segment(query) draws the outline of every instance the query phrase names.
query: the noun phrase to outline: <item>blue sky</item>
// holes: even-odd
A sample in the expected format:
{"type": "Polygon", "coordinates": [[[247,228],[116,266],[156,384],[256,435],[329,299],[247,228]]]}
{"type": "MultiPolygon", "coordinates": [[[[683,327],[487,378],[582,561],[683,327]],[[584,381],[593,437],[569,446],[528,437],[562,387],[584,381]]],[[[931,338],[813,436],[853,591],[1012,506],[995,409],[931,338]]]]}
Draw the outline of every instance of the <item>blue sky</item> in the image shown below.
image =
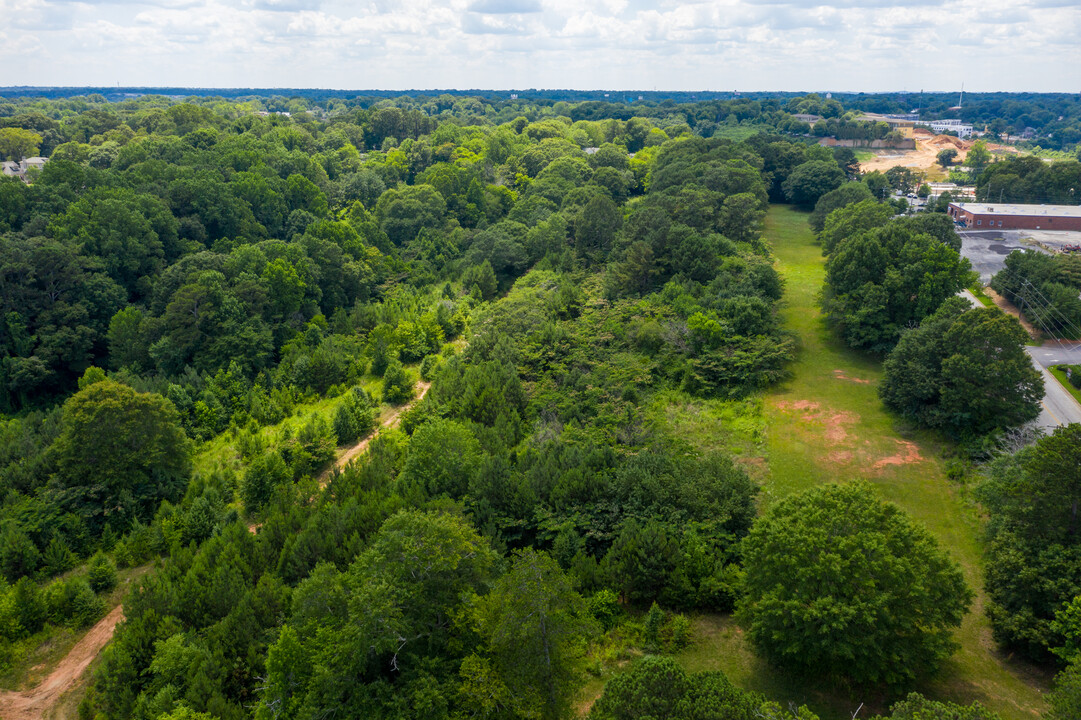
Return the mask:
{"type": "Polygon", "coordinates": [[[531,88],[717,90],[955,90],[963,83],[972,91],[1017,90],[1081,92],[1081,5],[1078,0],[912,0],[902,5],[882,0],[725,0],[714,2],[523,0],[105,0],[0,0],[0,85],[151,85],[215,87],[313,87],[350,89],[531,88]]]}

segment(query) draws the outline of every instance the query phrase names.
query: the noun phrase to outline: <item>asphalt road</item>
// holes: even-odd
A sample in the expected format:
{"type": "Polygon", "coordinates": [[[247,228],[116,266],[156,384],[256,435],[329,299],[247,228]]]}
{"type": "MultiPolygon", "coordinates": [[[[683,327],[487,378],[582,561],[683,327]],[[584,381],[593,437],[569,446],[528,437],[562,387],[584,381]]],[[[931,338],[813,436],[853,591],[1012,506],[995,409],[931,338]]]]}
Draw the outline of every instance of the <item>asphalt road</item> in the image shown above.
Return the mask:
{"type": "Polygon", "coordinates": [[[1056,427],[1074,423],[1081,422],[1081,405],[1073,397],[1051,374],[1042,363],[1038,356],[1043,349],[1039,347],[1026,347],[1026,351],[1032,359],[1034,364],[1043,376],[1045,388],[1045,396],[1042,402],[1041,414],[1036,422],[1038,426],[1043,428],[1049,432],[1056,427]]]}
{"type": "MultiPolygon", "coordinates": [[[[1081,422],[1081,406],[1047,369],[1048,366],[1064,363],[1081,363],[1081,347],[1073,344],[1049,344],[1038,347],[1025,346],[1026,351],[1032,360],[1033,364],[1043,377],[1045,390],[1045,395],[1041,403],[1041,413],[1034,423],[1049,433],[1057,427],[1073,423],[1081,422]]],[[[959,293],[975,307],[980,308],[984,307],[967,289],[959,293]]]]}
{"type": "Polygon", "coordinates": [[[1064,341],[1060,342],[1050,341],[1039,347],[1030,348],[1030,353],[1037,362],[1044,367],[1061,364],[1081,364],[1081,343],[1064,341]]]}

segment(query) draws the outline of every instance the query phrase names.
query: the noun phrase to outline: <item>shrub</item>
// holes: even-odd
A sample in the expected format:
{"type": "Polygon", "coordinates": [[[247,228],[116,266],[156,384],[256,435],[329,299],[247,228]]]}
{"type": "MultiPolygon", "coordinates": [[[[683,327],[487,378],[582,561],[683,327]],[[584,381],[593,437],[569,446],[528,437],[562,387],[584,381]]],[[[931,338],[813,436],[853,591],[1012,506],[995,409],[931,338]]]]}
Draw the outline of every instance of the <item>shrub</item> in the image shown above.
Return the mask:
{"type": "Polygon", "coordinates": [[[420,366],[420,376],[423,381],[430,382],[433,380],[435,372],[437,371],[441,364],[439,357],[435,355],[427,355],[422,359],[420,366]]]}
{"type": "Polygon", "coordinates": [[[282,459],[292,470],[294,479],[298,479],[306,475],[310,475],[334,458],[337,443],[332,428],[325,418],[319,415],[313,415],[300,429],[295,437],[286,439],[281,448],[282,459]]]}
{"type": "Polygon", "coordinates": [[[99,551],[90,558],[88,569],[88,581],[91,588],[97,593],[110,590],[117,585],[117,572],[115,563],[106,555],[99,551]]]}
{"type": "Polygon", "coordinates": [[[691,640],[691,625],[689,620],[684,614],[675,614],[670,617],[668,624],[663,629],[663,637],[666,646],[670,651],[675,652],[683,649],[689,645],[691,640]]]}
{"type": "Polygon", "coordinates": [[[688,674],[671,658],[648,656],[638,661],[630,670],[615,676],[605,686],[603,695],[594,705],[588,717],[592,720],[636,720],[647,717],[659,720],[675,718],[723,718],[727,720],[752,720],[771,716],[760,712],[763,700],[760,696],[737,688],[720,672],[688,674]]]}
{"type": "Polygon", "coordinates": [[[291,473],[281,456],[276,451],[265,454],[253,461],[244,474],[240,489],[240,495],[246,509],[250,512],[260,509],[269,499],[276,487],[290,480],[291,473]]]}
{"type": "Polygon", "coordinates": [[[588,602],[589,611],[606,631],[614,627],[623,613],[618,596],[615,592],[609,589],[602,589],[593,595],[588,602]]]}
{"type": "Polygon", "coordinates": [[[402,405],[410,401],[414,395],[413,382],[399,360],[394,360],[389,363],[383,376],[383,400],[389,404],[402,405]]]}
{"type": "Polygon", "coordinates": [[[92,624],[100,617],[104,609],[104,603],[93,591],[85,577],[72,577],[65,580],[54,582],[46,588],[44,593],[47,617],[53,624],[71,627],[82,627],[92,624]]]}

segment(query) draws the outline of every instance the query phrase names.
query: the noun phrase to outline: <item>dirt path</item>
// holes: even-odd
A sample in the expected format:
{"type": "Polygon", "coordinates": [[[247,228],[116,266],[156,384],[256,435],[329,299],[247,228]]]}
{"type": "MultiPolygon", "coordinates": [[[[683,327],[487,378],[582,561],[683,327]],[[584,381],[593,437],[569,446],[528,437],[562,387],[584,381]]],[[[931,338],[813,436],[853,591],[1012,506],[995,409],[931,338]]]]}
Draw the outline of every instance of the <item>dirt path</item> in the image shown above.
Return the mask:
{"type": "Polygon", "coordinates": [[[118,605],[88,631],[85,635],[60,662],[54,671],[38,686],[28,691],[0,693],[0,717],[4,720],[43,720],[63,694],[75,687],[84,672],[112,637],[116,626],[124,618],[122,606],[118,605]]]}
{"type": "MultiPolygon", "coordinates": [[[[325,470],[319,477],[319,487],[324,489],[336,470],[341,470],[363,453],[378,433],[377,430],[343,452],[330,467],[325,470]]],[[[398,424],[402,414],[413,407],[424,398],[430,387],[431,383],[423,381],[418,381],[417,386],[419,393],[416,399],[404,406],[395,409],[380,422],[379,429],[391,427],[398,424]]],[[[262,522],[251,522],[247,527],[249,532],[254,533],[262,526],[262,522]]],[[[0,716],[0,720],[7,720],[6,716],[0,716]]]]}
{"type": "MultiPolygon", "coordinates": [[[[345,451],[320,477],[320,486],[324,487],[336,469],[341,470],[365,451],[378,432],[376,431],[345,451]]],[[[417,386],[419,393],[416,399],[404,406],[397,408],[381,421],[379,428],[387,428],[395,426],[399,423],[402,414],[412,408],[424,398],[430,387],[430,382],[418,381],[417,386]]]]}

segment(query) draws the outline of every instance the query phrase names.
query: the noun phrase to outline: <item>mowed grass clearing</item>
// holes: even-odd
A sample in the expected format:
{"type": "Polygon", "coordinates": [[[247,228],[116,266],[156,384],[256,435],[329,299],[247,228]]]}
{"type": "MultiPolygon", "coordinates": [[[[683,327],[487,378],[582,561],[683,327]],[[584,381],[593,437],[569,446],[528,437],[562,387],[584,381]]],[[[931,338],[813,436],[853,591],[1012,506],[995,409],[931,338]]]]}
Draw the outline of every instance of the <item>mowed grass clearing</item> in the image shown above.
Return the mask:
{"type": "MultiPolygon", "coordinates": [[[[807,224],[807,215],[787,207],[773,205],[766,218],[765,238],[771,243],[785,284],[784,324],[799,337],[801,345],[791,379],[764,396],[761,408],[765,423],[761,445],[766,462],[761,500],[763,510],[778,499],[823,483],[860,479],[873,483],[883,497],[898,504],[929,529],[962,568],[977,597],[956,638],[961,647],[935,676],[915,689],[936,699],[965,703],[977,701],[1008,719],[1035,718],[1044,710],[1049,674],[998,652],[984,610],[981,528],[978,511],[946,477],[941,442],[929,435],[904,430],[885,412],[876,393],[881,374],[880,360],[847,349],[827,326],[818,305],[825,275],[824,260],[807,224]]],[[[825,720],[850,716],[862,702],[868,704],[860,714],[885,710],[888,699],[850,691],[825,688],[820,682],[799,680],[775,671],[754,655],[737,623],[725,616],[704,616],[696,619],[697,643],[678,657],[691,670],[721,669],[739,686],[760,691],[775,700],[808,705],[825,720]]]]}

